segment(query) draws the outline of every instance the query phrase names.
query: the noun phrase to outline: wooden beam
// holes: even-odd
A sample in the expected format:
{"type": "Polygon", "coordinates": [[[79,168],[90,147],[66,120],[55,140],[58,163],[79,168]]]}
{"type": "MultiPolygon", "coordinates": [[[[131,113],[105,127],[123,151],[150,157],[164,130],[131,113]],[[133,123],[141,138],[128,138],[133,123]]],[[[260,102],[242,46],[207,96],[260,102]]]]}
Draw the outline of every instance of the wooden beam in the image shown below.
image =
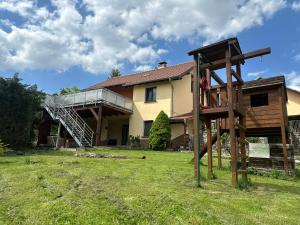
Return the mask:
{"type": "Polygon", "coordinates": [[[220,119],[218,119],[216,120],[217,126],[216,125],[217,131],[217,149],[218,165],[218,169],[221,169],[222,167],[222,157],[221,159],[222,155],[221,144],[221,140],[220,119]]]}
{"type": "Polygon", "coordinates": [[[200,124],[199,120],[200,108],[199,99],[200,101],[200,93],[199,84],[200,80],[199,75],[200,71],[197,70],[199,69],[198,62],[198,56],[194,54],[194,59],[195,65],[193,69],[193,132],[194,140],[193,138],[194,144],[194,174],[196,178],[197,176],[197,182],[199,186],[200,184],[200,169],[199,171],[200,165],[200,156],[199,158],[200,152],[200,124]]]}
{"type": "MultiPolygon", "coordinates": [[[[239,130],[240,134],[240,144],[241,162],[241,166],[242,180],[246,183],[248,182],[247,173],[247,164],[246,160],[247,160],[245,144],[245,129],[241,129],[239,130]]],[[[246,120],[245,116],[240,116],[239,118],[239,122],[242,128],[243,127],[246,125],[246,120]]]]}
{"type": "Polygon", "coordinates": [[[221,78],[213,71],[211,71],[211,75],[214,80],[220,85],[225,85],[225,84],[221,78]]]}
{"type": "Polygon", "coordinates": [[[102,104],[101,104],[98,109],[97,119],[96,134],[96,146],[99,146],[101,141],[101,131],[102,125],[101,127],[102,121],[102,108],[103,108],[102,104]]]}
{"type": "Polygon", "coordinates": [[[235,41],[231,41],[228,43],[232,44],[232,45],[241,56],[242,54],[242,53],[240,49],[236,46],[236,41],[234,40],[235,41]]]}
{"type": "Polygon", "coordinates": [[[228,105],[228,113],[229,119],[228,117],[229,127],[230,138],[231,154],[231,163],[232,181],[232,185],[236,187],[238,183],[237,164],[237,160],[236,141],[236,137],[234,123],[233,99],[233,88],[231,70],[231,58],[230,45],[228,51],[227,49],[225,55],[226,65],[227,85],[228,105]]]}
{"type": "Polygon", "coordinates": [[[207,106],[210,106],[211,100],[211,72],[209,68],[208,69],[207,67],[206,72],[207,85],[206,96],[207,106]]]}
{"type": "Polygon", "coordinates": [[[280,113],[281,132],[282,143],[283,147],[283,154],[284,164],[284,168],[286,175],[289,175],[288,162],[287,142],[286,130],[284,114],[284,108],[283,110],[284,104],[285,104],[283,100],[283,96],[284,96],[282,87],[281,87],[279,88],[278,89],[279,93],[279,97],[280,113]]]}
{"type": "Polygon", "coordinates": [[[234,77],[235,77],[239,84],[244,84],[244,82],[242,78],[232,69],[231,72],[234,77]]]}
{"type": "Polygon", "coordinates": [[[207,134],[207,154],[208,166],[207,173],[208,171],[207,177],[208,175],[208,179],[211,179],[213,174],[212,165],[213,164],[212,159],[212,134],[211,125],[211,121],[212,120],[208,119],[206,121],[205,119],[207,134]]]}
{"type": "Polygon", "coordinates": [[[59,122],[57,134],[57,136],[55,148],[58,149],[60,148],[60,142],[59,144],[60,139],[59,141],[60,137],[61,129],[62,125],[61,122],[59,122]]]}
{"type": "MultiPolygon", "coordinates": [[[[261,49],[254,51],[249,52],[242,55],[239,55],[231,57],[230,58],[231,63],[235,65],[236,64],[245,59],[248,59],[272,53],[270,48],[263,48],[265,49],[261,49]]],[[[200,69],[211,68],[211,69],[218,68],[223,65],[226,64],[226,59],[221,59],[209,63],[205,63],[200,66],[200,69]]]]}
{"type": "Polygon", "coordinates": [[[95,110],[93,109],[95,108],[89,108],[93,115],[96,120],[98,121],[98,116],[95,110]]]}
{"type": "Polygon", "coordinates": [[[184,143],[184,148],[187,149],[186,142],[186,132],[187,128],[186,130],[187,124],[187,123],[186,119],[182,120],[185,122],[183,124],[184,128],[183,126],[184,130],[184,137],[183,135],[184,143]]]}

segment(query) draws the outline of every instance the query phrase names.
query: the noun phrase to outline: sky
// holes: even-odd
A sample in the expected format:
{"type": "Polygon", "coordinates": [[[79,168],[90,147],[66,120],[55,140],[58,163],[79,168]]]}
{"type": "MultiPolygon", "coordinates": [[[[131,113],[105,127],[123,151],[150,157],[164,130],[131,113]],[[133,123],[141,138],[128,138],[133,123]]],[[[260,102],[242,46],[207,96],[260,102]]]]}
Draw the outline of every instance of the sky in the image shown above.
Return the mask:
{"type": "Polygon", "coordinates": [[[242,68],[242,75],[244,80],[251,80],[260,77],[267,77],[279,75],[285,75],[287,86],[300,91],[300,0],[191,0],[187,1],[177,0],[152,0],[146,1],[132,0],[0,0],[0,76],[11,77],[17,72],[26,84],[37,84],[38,88],[48,93],[56,93],[62,88],[76,85],[80,88],[85,88],[106,79],[112,68],[119,68],[123,75],[147,70],[155,68],[160,61],[166,61],[170,65],[191,61],[191,57],[187,55],[187,51],[230,37],[238,37],[243,53],[271,46],[272,53],[266,56],[248,60],[242,68]]]}

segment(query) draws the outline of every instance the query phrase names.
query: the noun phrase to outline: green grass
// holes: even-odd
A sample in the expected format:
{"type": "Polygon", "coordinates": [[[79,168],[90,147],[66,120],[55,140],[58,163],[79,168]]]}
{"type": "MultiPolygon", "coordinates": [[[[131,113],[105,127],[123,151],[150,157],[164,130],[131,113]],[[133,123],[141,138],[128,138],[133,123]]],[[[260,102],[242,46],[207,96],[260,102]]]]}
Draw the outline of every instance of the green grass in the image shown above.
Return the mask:
{"type": "Polygon", "coordinates": [[[205,181],[206,173],[206,160],[204,159],[202,164],[202,188],[197,188],[193,176],[192,153],[178,153],[165,152],[117,150],[116,151],[100,150],[98,152],[119,155],[127,155],[131,159],[102,159],[80,158],[74,157],[74,152],[38,152],[21,156],[0,157],[0,224],[48,224],[144,224],[253,224],[300,224],[300,178],[291,178],[284,180],[251,175],[252,187],[246,190],[242,190],[231,187],[230,182],[230,173],[226,160],[224,169],[220,170],[215,169],[216,179],[205,181]],[[145,156],[145,160],[135,158],[145,156]]]}

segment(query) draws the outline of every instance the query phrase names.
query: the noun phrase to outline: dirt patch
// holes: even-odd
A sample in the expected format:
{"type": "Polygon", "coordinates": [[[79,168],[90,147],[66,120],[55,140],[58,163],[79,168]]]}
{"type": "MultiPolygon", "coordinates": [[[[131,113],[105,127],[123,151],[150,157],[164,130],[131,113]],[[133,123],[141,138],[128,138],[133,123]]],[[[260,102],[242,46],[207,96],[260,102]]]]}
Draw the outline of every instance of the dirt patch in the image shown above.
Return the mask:
{"type": "Polygon", "coordinates": [[[77,153],[76,152],[75,157],[88,158],[104,158],[121,159],[146,159],[146,156],[131,158],[133,157],[129,157],[124,155],[107,155],[99,153],[77,153]]]}

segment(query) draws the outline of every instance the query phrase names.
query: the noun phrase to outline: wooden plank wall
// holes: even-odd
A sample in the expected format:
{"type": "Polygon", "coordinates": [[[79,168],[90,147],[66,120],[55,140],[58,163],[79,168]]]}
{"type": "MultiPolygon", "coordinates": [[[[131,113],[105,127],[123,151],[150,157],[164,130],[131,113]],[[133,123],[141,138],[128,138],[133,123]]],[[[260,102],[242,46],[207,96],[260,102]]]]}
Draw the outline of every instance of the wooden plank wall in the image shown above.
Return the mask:
{"type": "MultiPolygon", "coordinates": [[[[280,127],[280,115],[279,94],[278,87],[274,87],[273,89],[260,90],[250,91],[248,90],[243,92],[243,97],[242,104],[246,111],[246,125],[247,129],[256,128],[263,128],[280,127]],[[264,93],[268,93],[268,105],[266,106],[255,107],[251,107],[251,95],[257,94],[261,94],[264,93]]],[[[221,105],[226,107],[227,103],[227,98],[225,88],[221,88],[221,105]]],[[[211,95],[211,100],[212,106],[217,106],[217,90],[213,88],[211,95]]],[[[228,119],[222,118],[221,121],[221,129],[229,129],[228,123],[228,119]]],[[[234,93],[233,97],[235,102],[237,97],[234,93]]]]}

